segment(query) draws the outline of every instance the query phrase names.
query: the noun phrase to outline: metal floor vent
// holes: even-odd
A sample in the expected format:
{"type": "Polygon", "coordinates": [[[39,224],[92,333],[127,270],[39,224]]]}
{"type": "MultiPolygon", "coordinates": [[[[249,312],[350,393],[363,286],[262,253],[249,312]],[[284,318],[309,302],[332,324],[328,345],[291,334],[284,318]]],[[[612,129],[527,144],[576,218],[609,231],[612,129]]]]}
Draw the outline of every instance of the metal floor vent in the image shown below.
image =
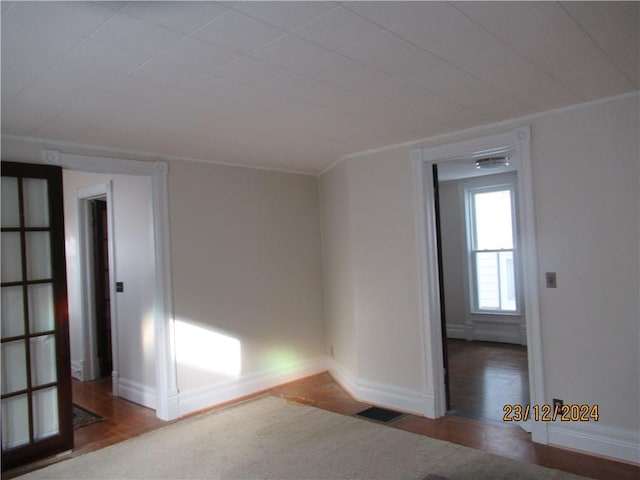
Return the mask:
{"type": "Polygon", "coordinates": [[[405,415],[404,413],[382,408],[378,407],[372,407],[355,414],[355,416],[364,418],[386,424],[391,423],[399,419],[405,415]]]}

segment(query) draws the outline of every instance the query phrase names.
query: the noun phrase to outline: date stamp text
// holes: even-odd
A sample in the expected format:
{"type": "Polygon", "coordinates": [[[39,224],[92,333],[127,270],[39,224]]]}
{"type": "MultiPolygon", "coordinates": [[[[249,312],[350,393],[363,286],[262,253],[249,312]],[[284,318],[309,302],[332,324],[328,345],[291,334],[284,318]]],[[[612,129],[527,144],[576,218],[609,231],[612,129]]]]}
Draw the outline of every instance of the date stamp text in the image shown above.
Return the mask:
{"type": "Polygon", "coordinates": [[[514,421],[516,422],[529,420],[547,422],[559,420],[563,422],[579,422],[598,421],[599,417],[599,408],[598,404],[591,405],[581,404],[561,405],[563,406],[545,404],[541,405],[531,405],[507,404],[503,406],[503,421],[508,422],[514,421]]]}

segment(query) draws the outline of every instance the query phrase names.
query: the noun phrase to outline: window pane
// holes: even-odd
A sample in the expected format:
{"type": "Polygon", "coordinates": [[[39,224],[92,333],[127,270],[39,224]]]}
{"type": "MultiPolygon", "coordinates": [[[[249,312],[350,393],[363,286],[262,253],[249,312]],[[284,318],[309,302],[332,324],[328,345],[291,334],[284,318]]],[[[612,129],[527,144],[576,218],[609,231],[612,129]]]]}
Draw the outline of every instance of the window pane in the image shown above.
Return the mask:
{"type": "Polygon", "coordinates": [[[41,280],[51,278],[51,263],[50,236],[49,232],[26,232],[26,239],[27,261],[27,276],[28,280],[41,280]]]}
{"type": "Polygon", "coordinates": [[[58,415],[58,399],[56,386],[50,388],[34,392],[33,397],[34,439],[39,440],[55,435],[59,432],[58,415]]]}
{"type": "Polygon", "coordinates": [[[478,308],[482,310],[498,310],[500,306],[499,271],[498,270],[498,254],[494,252],[476,252],[476,269],[477,291],[478,308]]]}
{"type": "Polygon", "coordinates": [[[22,276],[21,247],[20,240],[20,234],[16,232],[2,232],[1,237],[1,278],[2,282],[22,281],[22,276]]]}
{"type": "Polygon", "coordinates": [[[16,336],[24,334],[24,310],[22,286],[14,286],[12,287],[2,287],[1,292],[1,321],[0,321],[2,336],[4,338],[16,336]]]}
{"type": "Polygon", "coordinates": [[[2,451],[20,446],[29,443],[28,401],[26,394],[2,400],[2,451]]]}
{"type": "Polygon", "coordinates": [[[30,227],[49,227],[49,218],[47,181],[45,179],[29,178],[23,179],[23,196],[25,220],[25,226],[30,227]]]}
{"type": "Polygon", "coordinates": [[[500,272],[500,288],[501,310],[508,311],[516,311],[516,303],[515,278],[513,255],[513,251],[508,252],[499,252],[500,272]]]}
{"type": "Polygon", "coordinates": [[[1,182],[1,227],[20,227],[19,214],[18,191],[18,180],[14,177],[7,177],[3,176],[1,182]]]}
{"type": "Polygon", "coordinates": [[[54,330],[53,292],[52,284],[49,283],[45,284],[28,285],[30,332],[35,333],[54,330]]]}
{"type": "Polygon", "coordinates": [[[475,250],[500,249],[513,249],[512,211],[510,190],[488,192],[474,193],[473,196],[475,219],[475,250]]]}
{"type": "Polygon", "coordinates": [[[56,381],[56,367],[55,344],[55,339],[54,335],[48,335],[31,338],[30,341],[31,365],[31,382],[33,386],[37,386],[42,385],[56,381]]]}
{"type": "Polygon", "coordinates": [[[26,362],[26,349],[24,340],[3,343],[1,347],[2,372],[1,381],[1,394],[7,394],[23,390],[27,388],[27,380],[26,375],[27,371],[26,362]]]}

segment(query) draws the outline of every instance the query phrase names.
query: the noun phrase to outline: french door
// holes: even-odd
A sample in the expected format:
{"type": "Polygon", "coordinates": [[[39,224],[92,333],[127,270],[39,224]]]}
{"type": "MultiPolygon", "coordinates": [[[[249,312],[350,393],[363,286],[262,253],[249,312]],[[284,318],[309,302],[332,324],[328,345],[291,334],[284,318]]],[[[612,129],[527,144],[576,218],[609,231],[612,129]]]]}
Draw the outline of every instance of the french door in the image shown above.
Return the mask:
{"type": "Polygon", "coordinates": [[[1,209],[1,417],[2,469],[6,470],[40,458],[71,449],[73,442],[70,365],[63,215],[62,172],[61,167],[1,162],[1,209]]]}

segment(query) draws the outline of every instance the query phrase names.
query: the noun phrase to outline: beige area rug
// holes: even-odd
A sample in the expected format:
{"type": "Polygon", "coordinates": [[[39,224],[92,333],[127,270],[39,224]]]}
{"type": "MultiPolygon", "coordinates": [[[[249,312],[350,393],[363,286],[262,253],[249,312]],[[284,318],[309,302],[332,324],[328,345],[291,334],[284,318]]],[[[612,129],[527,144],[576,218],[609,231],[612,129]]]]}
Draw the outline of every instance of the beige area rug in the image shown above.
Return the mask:
{"type": "Polygon", "coordinates": [[[266,396],[231,407],[184,420],[121,443],[32,472],[19,478],[24,479],[334,479],[436,479],[440,480],[555,479],[577,479],[581,477],[543,467],[521,463],[462,446],[403,431],[361,419],[346,416],[270,396],[266,396]]]}

